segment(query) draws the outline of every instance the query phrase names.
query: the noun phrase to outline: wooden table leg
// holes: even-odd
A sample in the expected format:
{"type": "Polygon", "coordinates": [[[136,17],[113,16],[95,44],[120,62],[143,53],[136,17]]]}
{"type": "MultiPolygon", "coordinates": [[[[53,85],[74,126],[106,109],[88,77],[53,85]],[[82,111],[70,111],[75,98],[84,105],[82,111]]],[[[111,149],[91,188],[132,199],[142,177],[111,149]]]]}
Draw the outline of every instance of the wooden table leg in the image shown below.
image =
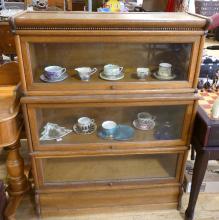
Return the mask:
{"type": "Polygon", "coordinates": [[[9,199],[8,204],[6,208],[5,215],[6,220],[12,220],[16,219],[15,217],[15,213],[18,206],[23,196],[23,195],[29,188],[26,176],[24,174],[24,163],[23,159],[20,155],[19,150],[20,145],[18,142],[14,145],[9,147],[9,150],[6,163],[7,167],[8,175],[8,183],[9,181],[7,192],[8,190],[9,195],[9,199]]]}
{"type": "Polygon", "coordinates": [[[199,151],[201,152],[197,152],[193,172],[192,183],[190,195],[189,202],[187,209],[185,213],[185,220],[192,220],[194,216],[194,211],[198,196],[203,179],[205,174],[208,163],[209,157],[209,152],[207,151],[199,151]]]}

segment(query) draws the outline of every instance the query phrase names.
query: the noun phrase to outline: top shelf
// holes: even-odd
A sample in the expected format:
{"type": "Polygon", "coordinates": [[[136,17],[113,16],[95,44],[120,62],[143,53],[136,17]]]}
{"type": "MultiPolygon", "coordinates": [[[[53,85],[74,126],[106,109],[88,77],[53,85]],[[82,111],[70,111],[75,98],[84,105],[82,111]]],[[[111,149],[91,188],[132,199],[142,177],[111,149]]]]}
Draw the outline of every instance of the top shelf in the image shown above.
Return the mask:
{"type": "Polygon", "coordinates": [[[179,29],[186,28],[188,31],[188,28],[194,28],[204,30],[206,29],[210,22],[210,20],[202,16],[185,13],[173,12],[169,13],[165,12],[156,12],[134,13],[99,13],[91,12],[93,13],[85,12],[47,12],[30,12],[26,11],[26,12],[19,14],[16,16],[12,17],[11,22],[14,30],[31,29],[47,29],[52,27],[56,29],[75,28],[87,28],[85,27],[94,28],[100,28],[112,29],[117,28],[121,29],[130,28],[151,28],[155,29],[166,28],[172,28],[179,29]]]}
{"type": "Polygon", "coordinates": [[[204,41],[205,28],[207,27],[209,20],[203,17],[186,13],[114,13],[60,12],[25,12],[12,18],[11,21],[17,36],[16,40],[22,76],[22,84],[24,93],[28,95],[55,95],[90,94],[107,94],[146,93],[163,92],[170,93],[183,92],[181,93],[193,92],[196,87],[199,70],[202,54],[201,54],[204,41]],[[81,81],[75,69],[79,67],[88,67],[96,70],[88,82],[81,81]],[[150,76],[143,79],[137,75],[138,69],[143,67],[149,69],[150,76]],[[113,76],[113,71],[104,69],[111,64],[124,68],[122,71],[117,71],[116,77],[113,76]],[[65,72],[52,71],[51,75],[59,75],[56,77],[49,77],[48,68],[50,69],[55,66],[65,72]],[[162,64],[172,66],[163,68],[162,64]]]}

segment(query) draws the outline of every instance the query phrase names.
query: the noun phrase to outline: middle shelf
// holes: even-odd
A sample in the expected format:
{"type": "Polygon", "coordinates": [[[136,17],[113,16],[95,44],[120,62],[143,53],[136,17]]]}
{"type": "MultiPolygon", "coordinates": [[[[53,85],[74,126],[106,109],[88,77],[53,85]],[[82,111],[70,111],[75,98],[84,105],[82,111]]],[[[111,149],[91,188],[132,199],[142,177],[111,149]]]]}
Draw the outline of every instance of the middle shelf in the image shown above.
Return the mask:
{"type": "Polygon", "coordinates": [[[167,146],[186,145],[188,135],[185,131],[189,130],[189,125],[192,118],[194,100],[184,100],[175,101],[171,100],[161,101],[143,101],[137,102],[131,99],[127,102],[118,99],[113,102],[106,102],[101,103],[97,102],[91,103],[76,103],[72,102],[66,103],[30,103],[26,105],[27,113],[27,117],[31,118],[29,125],[32,131],[31,135],[32,143],[35,149],[45,150],[52,149],[66,150],[89,149],[89,148],[102,150],[106,147],[122,146],[120,147],[131,146],[167,146]]]}

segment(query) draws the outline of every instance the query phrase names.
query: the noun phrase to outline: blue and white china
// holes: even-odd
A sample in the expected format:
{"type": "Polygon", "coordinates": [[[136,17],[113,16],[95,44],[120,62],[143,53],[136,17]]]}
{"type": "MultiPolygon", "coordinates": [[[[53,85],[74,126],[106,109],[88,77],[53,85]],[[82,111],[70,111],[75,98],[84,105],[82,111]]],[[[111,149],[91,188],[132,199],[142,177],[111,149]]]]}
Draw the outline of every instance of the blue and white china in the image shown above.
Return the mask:
{"type": "Polygon", "coordinates": [[[49,79],[43,74],[40,75],[40,79],[45,82],[51,83],[58,82],[65,80],[67,77],[68,79],[68,74],[67,73],[63,73],[65,74],[61,75],[61,77],[54,79],[49,79]]]}
{"type": "Polygon", "coordinates": [[[44,68],[44,75],[47,79],[51,80],[55,80],[60,78],[66,71],[66,68],[64,68],[60,66],[48,66],[44,68]]]}

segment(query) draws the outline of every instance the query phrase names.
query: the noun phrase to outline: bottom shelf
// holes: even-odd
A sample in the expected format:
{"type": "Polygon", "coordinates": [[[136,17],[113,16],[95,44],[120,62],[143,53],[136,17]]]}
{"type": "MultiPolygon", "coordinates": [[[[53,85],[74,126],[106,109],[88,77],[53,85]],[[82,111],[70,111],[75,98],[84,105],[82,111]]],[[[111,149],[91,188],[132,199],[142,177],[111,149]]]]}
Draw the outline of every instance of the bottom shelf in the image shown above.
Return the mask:
{"type": "Polygon", "coordinates": [[[162,185],[154,187],[153,186],[146,188],[138,189],[112,190],[76,192],[48,193],[41,193],[36,195],[37,202],[41,217],[52,216],[79,215],[78,214],[92,213],[111,212],[138,210],[144,210],[151,209],[149,210],[164,209],[176,209],[178,204],[179,196],[179,185],[162,185]]]}

